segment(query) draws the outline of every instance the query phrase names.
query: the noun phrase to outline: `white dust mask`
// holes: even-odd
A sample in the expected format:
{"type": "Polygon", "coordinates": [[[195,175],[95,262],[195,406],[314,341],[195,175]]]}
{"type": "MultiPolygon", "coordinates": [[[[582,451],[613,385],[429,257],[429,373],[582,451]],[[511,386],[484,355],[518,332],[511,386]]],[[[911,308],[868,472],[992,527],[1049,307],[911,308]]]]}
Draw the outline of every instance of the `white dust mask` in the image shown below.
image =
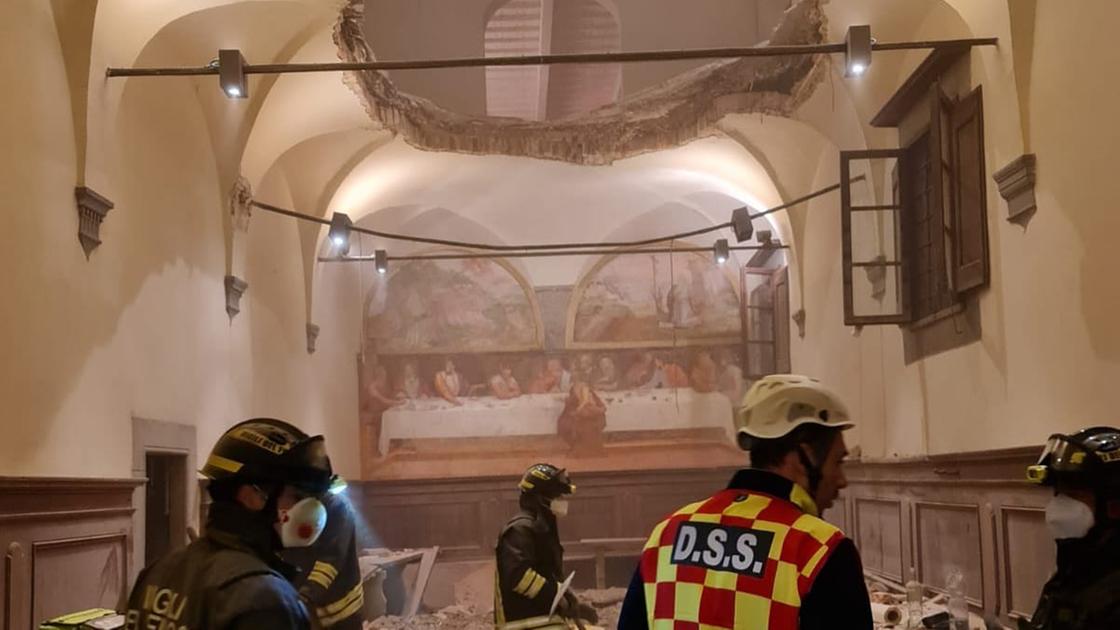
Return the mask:
{"type": "Polygon", "coordinates": [[[557,498],[551,501],[549,507],[553,514],[558,518],[566,516],[568,514],[569,506],[569,502],[567,499],[557,498]]]}
{"type": "Polygon", "coordinates": [[[1046,510],[1045,520],[1054,538],[1060,539],[1083,538],[1089,531],[1095,523],[1094,512],[1084,503],[1065,494],[1057,494],[1051,498],[1046,510]]]}
{"type": "Polygon", "coordinates": [[[281,542],[284,548],[292,548],[307,547],[313,544],[321,534],[325,527],[327,519],[327,513],[323,504],[317,499],[313,497],[307,497],[294,504],[289,510],[278,510],[278,525],[281,542]]]}

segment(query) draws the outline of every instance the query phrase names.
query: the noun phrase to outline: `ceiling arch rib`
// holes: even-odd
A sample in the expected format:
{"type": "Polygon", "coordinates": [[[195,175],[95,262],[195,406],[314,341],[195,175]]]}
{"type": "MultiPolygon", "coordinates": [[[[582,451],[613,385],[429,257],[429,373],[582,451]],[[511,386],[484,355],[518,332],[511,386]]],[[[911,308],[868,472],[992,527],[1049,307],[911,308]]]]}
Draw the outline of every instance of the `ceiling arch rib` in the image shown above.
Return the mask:
{"type": "MultiPolygon", "coordinates": [[[[258,182],[273,165],[292,148],[309,139],[351,130],[360,135],[379,129],[367,117],[360,103],[346,85],[343,76],[338,73],[302,73],[279,76],[268,93],[255,120],[242,155],[241,172],[253,183],[258,182]]],[[[290,59],[292,63],[314,62],[328,59],[337,54],[331,36],[331,25],[325,24],[309,37],[290,59]]]]}

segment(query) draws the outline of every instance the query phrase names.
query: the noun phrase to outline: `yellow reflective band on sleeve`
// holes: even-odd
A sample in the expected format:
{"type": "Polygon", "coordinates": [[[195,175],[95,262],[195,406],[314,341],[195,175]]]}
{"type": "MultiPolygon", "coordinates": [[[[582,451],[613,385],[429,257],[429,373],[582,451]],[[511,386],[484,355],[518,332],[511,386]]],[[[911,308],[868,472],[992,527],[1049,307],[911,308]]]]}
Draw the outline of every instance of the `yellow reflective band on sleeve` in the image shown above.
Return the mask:
{"type": "Polygon", "coordinates": [[[333,579],[333,578],[337,578],[338,573],[337,569],[330,564],[322,561],[316,561],[313,567],[313,570],[321,571],[333,579]]]}
{"type": "Polygon", "coordinates": [[[333,580],[322,573],[318,571],[314,571],[308,575],[308,580],[317,584],[326,589],[330,588],[333,580]]]}
{"type": "Polygon", "coordinates": [[[533,585],[536,579],[540,577],[536,571],[530,568],[525,571],[521,579],[514,588],[514,592],[523,595],[527,595],[528,591],[533,585]]]}
{"type": "Polygon", "coordinates": [[[242,468],[243,464],[239,462],[226,458],[216,454],[210,454],[207,460],[207,464],[216,468],[232,473],[236,473],[242,468]]]}
{"type": "Polygon", "coordinates": [[[324,628],[329,627],[353,615],[361,609],[364,602],[362,586],[360,583],[340,599],[326,606],[315,610],[321,624],[324,628]]]}
{"type": "Polygon", "coordinates": [[[527,591],[526,596],[531,599],[536,598],[543,588],[546,583],[546,579],[542,576],[537,575],[537,577],[527,591]]]}

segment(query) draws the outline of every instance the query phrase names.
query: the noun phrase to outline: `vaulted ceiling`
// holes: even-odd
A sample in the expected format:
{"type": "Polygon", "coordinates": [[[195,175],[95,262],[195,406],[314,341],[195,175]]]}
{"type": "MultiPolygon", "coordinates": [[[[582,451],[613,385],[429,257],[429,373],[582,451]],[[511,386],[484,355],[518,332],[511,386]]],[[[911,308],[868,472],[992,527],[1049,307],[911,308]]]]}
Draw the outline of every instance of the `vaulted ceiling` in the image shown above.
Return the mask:
{"type": "MultiPolygon", "coordinates": [[[[199,109],[208,122],[223,189],[243,175],[263,201],[282,187],[295,210],[320,215],[342,210],[386,228],[442,231],[461,229],[506,242],[619,238],[721,222],[732,204],[772,205],[807,192],[817,182],[835,178],[819,171],[840,149],[890,145],[892,134],[864,123],[922,57],[921,53],[878,54],[869,73],[857,81],[845,80],[828,57],[821,59],[820,74],[796,100],[794,110],[748,103],[744,114],[732,114],[745,98],[733,93],[717,101],[721,118],[679,130],[669,145],[621,153],[635,156],[599,166],[581,166],[523,157],[468,155],[431,151],[411,137],[379,119],[353,76],[331,73],[252,76],[249,100],[225,99],[212,76],[189,79],[136,79],[91,86],[90,99],[119,99],[129,91],[161,90],[159,81],[192,81],[199,109]]],[[[377,59],[421,59],[547,52],[670,49],[753,45],[766,42],[790,0],[582,0],[568,3],[551,0],[365,0],[361,34],[377,59]]],[[[102,0],[97,16],[98,42],[90,66],[203,65],[221,48],[240,48],[251,63],[316,62],[338,59],[338,3],[326,0],[171,0],[136,2],[102,0]]],[[[706,71],[704,61],[488,70],[481,68],[387,72],[392,89],[417,103],[447,112],[466,127],[500,116],[517,117],[535,125],[578,124],[587,111],[607,111],[624,125],[632,113],[617,105],[706,71]]],[[[880,41],[970,36],[963,20],[945,0],[833,0],[825,5],[831,42],[841,38],[845,25],[869,22],[880,41]]],[[[309,290],[325,231],[300,227],[309,290]]],[[[773,217],[777,236],[797,247],[799,208],[773,217]]],[[[91,147],[100,133],[91,120],[91,147]]],[[[643,113],[658,125],[655,107],[643,113]]]]}

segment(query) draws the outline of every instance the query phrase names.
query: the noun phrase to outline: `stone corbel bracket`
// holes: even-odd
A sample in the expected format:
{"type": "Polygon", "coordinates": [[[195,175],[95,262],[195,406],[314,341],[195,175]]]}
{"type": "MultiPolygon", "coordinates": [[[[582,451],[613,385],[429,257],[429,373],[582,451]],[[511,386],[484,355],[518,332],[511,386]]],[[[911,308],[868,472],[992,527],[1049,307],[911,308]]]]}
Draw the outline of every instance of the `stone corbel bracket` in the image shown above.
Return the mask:
{"type": "Polygon", "coordinates": [[[320,326],[312,323],[306,323],[307,349],[308,354],[313,354],[316,350],[316,344],[320,331],[320,326]]]}
{"type": "Polygon", "coordinates": [[[233,227],[237,231],[244,233],[248,231],[251,214],[253,197],[249,181],[242,175],[235,183],[230,193],[229,204],[233,227]]]}
{"type": "Polygon", "coordinates": [[[84,252],[88,260],[92,251],[98,247],[102,242],[99,235],[101,223],[109,212],[114,206],[113,202],[87,187],[75,187],[75,196],[79,218],[78,237],[84,252]]]}
{"type": "Polygon", "coordinates": [[[997,171],[993,176],[1002,197],[1008,202],[1008,221],[1017,222],[1026,222],[1037,208],[1035,194],[1036,155],[1032,154],[1024,154],[997,171]]]}
{"type": "Polygon", "coordinates": [[[233,275],[227,275],[225,278],[226,311],[231,320],[240,312],[240,301],[248,286],[247,282],[233,275]]]}
{"type": "Polygon", "coordinates": [[[805,311],[802,307],[794,313],[791,318],[797,327],[799,338],[805,338],[805,321],[806,315],[805,311]]]}

